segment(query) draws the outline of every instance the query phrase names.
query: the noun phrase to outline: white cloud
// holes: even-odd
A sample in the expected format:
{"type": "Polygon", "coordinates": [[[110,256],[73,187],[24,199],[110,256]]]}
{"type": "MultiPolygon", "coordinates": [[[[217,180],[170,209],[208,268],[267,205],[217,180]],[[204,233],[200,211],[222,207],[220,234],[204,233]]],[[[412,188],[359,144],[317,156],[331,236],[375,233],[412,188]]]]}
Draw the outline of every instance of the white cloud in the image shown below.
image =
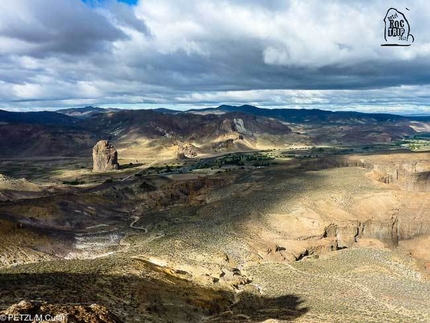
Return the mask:
{"type": "Polygon", "coordinates": [[[0,2],[0,108],[22,107],[27,109],[86,104],[104,105],[113,104],[189,104],[195,106],[226,103],[256,103],[264,106],[309,107],[390,111],[425,109],[430,93],[430,32],[430,4],[423,0],[393,3],[408,16],[416,42],[409,48],[389,48],[379,46],[383,40],[383,17],[388,8],[385,1],[321,1],[275,0],[266,2],[237,0],[205,0],[197,1],[175,0],[145,0],[132,7],[112,1],[101,7],[90,7],[78,1],[68,0],[17,0],[0,2]]]}

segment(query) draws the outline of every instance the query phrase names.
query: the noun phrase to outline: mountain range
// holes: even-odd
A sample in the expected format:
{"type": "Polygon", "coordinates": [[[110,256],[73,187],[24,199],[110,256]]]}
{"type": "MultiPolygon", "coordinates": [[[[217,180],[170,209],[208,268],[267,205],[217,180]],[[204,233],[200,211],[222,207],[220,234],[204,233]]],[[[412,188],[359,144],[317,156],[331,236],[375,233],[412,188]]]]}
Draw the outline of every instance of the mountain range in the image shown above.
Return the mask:
{"type": "Polygon", "coordinates": [[[0,110],[0,148],[5,156],[80,156],[87,155],[90,148],[98,139],[107,139],[113,141],[118,148],[126,151],[131,148],[154,149],[154,153],[170,150],[173,155],[185,145],[198,154],[227,150],[247,150],[283,147],[293,145],[336,145],[389,144],[423,132],[430,132],[430,117],[417,116],[409,117],[390,114],[363,113],[357,112],[336,112],[314,109],[266,109],[248,105],[238,106],[222,105],[216,108],[193,109],[186,111],[179,111],[161,108],[152,110],[135,110],[107,109],[89,106],[82,108],[65,109],[54,112],[11,112],[0,110]]]}

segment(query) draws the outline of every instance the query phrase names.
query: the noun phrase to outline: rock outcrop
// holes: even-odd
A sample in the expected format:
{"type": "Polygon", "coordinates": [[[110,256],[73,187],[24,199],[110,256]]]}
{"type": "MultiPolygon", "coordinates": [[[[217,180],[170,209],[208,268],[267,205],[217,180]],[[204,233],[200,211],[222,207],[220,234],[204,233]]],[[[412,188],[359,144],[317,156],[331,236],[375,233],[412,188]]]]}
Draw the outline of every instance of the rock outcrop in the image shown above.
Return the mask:
{"type": "Polygon", "coordinates": [[[116,149],[106,140],[100,140],[93,148],[93,170],[99,172],[109,171],[114,170],[118,170],[119,168],[117,153],[116,149]]]}
{"type": "Polygon", "coordinates": [[[177,157],[178,159],[182,159],[195,158],[198,154],[198,148],[191,144],[180,144],[179,146],[178,144],[177,157]]]}

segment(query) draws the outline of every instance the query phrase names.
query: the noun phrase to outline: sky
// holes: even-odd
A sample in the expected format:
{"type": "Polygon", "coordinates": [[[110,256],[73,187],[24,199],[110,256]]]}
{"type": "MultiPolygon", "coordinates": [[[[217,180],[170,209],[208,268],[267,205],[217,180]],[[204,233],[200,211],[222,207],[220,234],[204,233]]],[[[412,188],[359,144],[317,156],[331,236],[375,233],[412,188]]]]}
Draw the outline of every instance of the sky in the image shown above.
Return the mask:
{"type": "Polygon", "coordinates": [[[224,104],[250,104],[268,108],[317,108],[336,111],[345,110],[407,114],[430,114],[430,2],[423,0],[388,1],[382,0],[328,0],[322,1],[290,0],[84,0],[1,0],[0,5],[0,108],[12,111],[27,111],[92,105],[106,107],[141,108],[156,108],[160,107],[180,109],[212,107],[224,104]],[[415,41],[408,47],[393,47],[381,46],[384,42],[384,17],[391,6],[405,14],[415,41]]]}

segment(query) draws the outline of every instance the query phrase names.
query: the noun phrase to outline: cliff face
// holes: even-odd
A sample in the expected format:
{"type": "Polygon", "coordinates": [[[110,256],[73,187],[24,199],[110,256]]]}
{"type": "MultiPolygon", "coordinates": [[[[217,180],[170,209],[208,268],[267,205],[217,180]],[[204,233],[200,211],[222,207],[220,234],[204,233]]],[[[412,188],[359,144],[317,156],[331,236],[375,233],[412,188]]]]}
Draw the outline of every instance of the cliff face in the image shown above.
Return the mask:
{"type": "Polygon", "coordinates": [[[430,191],[430,159],[428,160],[402,161],[383,164],[373,164],[373,178],[381,182],[388,184],[397,184],[402,190],[411,191],[430,191]]]}
{"type": "Polygon", "coordinates": [[[315,171],[324,169],[344,167],[357,167],[369,169],[368,177],[382,183],[396,186],[400,189],[406,191],[413,191],[430,192],[430,153],[401,153],[399,154],[387,154],[386,156],[378,155],[353,155],[342,158],[327,157],[317,161],[306,163],[306,167],[315,171]]]}
{"type": "Polygon", "coordinates": [[[269,230],[262,235],[270,236],[270,240],[275,241],[282,247],[273,255],[281,255],[281,259],[298,260],[310,254],[322,254],[334,250],[370,244],[389,247],[396,247],[407,241],[423,236],[430,235],[430,201],[427,196],[430,191],[430,153],[406,154],[368,155],[354,155],[323,159],[316,162],[306,161],[302,166],[311,170],[311,174],[317,178],[318,185],[312,184],[302,191],[307,193],[290,201],[285,211],[280,209],[265,216],[265,222],[269,230]],[[273,231],[280,235],[273,239],[273,231]]]}

